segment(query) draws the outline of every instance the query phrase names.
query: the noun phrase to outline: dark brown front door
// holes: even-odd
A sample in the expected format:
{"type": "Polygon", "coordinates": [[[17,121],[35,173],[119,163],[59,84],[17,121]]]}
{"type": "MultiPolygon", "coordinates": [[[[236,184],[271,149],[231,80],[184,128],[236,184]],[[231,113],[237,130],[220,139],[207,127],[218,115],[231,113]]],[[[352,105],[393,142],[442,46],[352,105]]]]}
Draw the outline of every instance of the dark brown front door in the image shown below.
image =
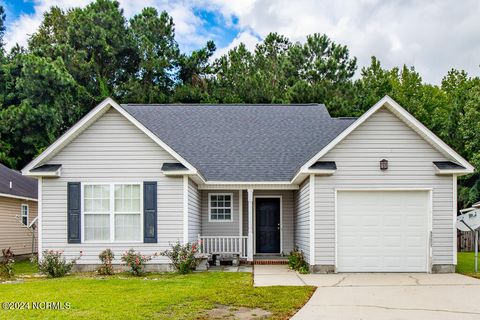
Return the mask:
{"type": "Polygon", "coordinates": [[[256,253],[280,253],[280,198],[256,198],[256,253]]]}

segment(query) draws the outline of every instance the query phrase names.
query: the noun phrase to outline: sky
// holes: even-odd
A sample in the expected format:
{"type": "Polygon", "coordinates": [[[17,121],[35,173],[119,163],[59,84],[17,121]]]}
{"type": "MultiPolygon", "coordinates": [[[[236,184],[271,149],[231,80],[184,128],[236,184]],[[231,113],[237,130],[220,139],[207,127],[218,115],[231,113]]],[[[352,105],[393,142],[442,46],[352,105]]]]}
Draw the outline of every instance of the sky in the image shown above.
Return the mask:
{"type": "MultiPolygon", "coordinates": [[[[189,1],[168,0],[118,0],[128,19],[138,13],[147,5],[167,12],[173,17],[176,27],[176,38],[182,50],[188,52],[201,47],[209,40],[214,40],[217,46],[216,58],[242,42],[251,50],[270,32],[277,32],[286,36],[293,41],[303,42],[308,34],[325,32],[333,41],[349,46],[351,56],[357,56],[359,67],[369,66],[371,56],[376,56],[386,68],[405,65],[414,66],[425,82],[439,84],[450,68],[465,69],[471,76],[480,75],[480,0],[334,0],[330,1],[316,0],[196,0],[189,1]]],[[[5,39],[8,49],[17,43],[25,45],[29,35],[33,33],[41,22],[43,13],[54,5],[64,8],[87,5],[90,0],[0,0],[7,12],[7,29],[5,39]]]]}

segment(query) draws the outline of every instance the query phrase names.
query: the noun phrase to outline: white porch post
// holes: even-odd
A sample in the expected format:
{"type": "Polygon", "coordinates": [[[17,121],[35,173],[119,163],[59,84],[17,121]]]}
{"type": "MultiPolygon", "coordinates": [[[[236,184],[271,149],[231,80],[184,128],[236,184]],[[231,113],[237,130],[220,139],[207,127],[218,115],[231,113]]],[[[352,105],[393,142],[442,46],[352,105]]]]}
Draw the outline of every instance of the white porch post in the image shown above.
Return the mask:
{"type": "Polygon", "coordinates": [[[248,246],[247,261],[253,261],[253,189],[249,189],[247,190],[248,196],[248,246]]]}
{"type": "Polygon", "coordinates": [[[240,254],[240,256],[243,256],[244,248],[243,237],[242,239],[243,233],[243,191],[241,188],[239,191],[239,198],[238,196],[239,202],[239,234],[238,247],[240,254]]]}

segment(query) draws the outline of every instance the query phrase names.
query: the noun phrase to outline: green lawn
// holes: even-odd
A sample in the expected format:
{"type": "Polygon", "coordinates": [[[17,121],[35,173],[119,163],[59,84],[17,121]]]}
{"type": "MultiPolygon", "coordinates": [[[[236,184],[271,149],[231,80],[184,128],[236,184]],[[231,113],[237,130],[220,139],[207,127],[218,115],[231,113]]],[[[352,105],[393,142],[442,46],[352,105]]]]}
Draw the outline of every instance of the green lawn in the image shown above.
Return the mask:
{"type": "MultiPolygon", "coordinates": [[[[478,278],[480,278],[480,272],[476,273],[474,271],[474,267],[475,261],[474,252],[459,252],[457,255],[457,263],[456,272],[478,278]]],[[[479,262],[478,266],[480,271],[480,260],[479,258],[479,262]]]]}
{"type": "Polygon", "coordinates": [[[30,260],[26,259],[21,261],[15,262],[14,267],[14,273],[17,275],[24,275],[31,274],[39,272],[38,271],[37,267],[31,263],[30,264],[30,260]]]}
{"type": "MultiPolygon", "coordinates": [[[[67,310],[0,310],[0,319],[104,319],[206,319],[206,311],[220,305],[224,305],[234,308],[240,306],[265,309],[273,313],[273,319],[287,319],[306,303],[313,292],[314,287],[274,287],[252,288],[252,274],[244,273],[203,272],[188,275],[166,274],[150,274],[146,277],[135,277],[125,274],[120,274],[108,277],[101,277],[94,274],[73,275],[56,279],[29,279],[21,283],[8,283],[0,284],[0,302],[24,301],[29,302],[67,302],[71,304],[71,308],[67,310]]],[[[20,263],[16,268],[30,273],[34,271],[26,264],[20,263]]]]}

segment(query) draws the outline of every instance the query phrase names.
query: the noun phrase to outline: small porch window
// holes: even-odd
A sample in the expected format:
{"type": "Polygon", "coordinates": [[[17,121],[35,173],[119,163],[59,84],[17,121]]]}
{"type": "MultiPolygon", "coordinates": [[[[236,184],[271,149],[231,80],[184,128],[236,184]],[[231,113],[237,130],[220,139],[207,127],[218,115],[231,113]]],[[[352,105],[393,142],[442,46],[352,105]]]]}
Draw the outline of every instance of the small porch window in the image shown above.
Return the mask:
{"type": "Polygon", "coordinates": [[[209,195],[209,221],[216,222],[228,222],[233,221],[232,211],[232,203],[233,195],[230,193],[213,193],[209,195]]]}

